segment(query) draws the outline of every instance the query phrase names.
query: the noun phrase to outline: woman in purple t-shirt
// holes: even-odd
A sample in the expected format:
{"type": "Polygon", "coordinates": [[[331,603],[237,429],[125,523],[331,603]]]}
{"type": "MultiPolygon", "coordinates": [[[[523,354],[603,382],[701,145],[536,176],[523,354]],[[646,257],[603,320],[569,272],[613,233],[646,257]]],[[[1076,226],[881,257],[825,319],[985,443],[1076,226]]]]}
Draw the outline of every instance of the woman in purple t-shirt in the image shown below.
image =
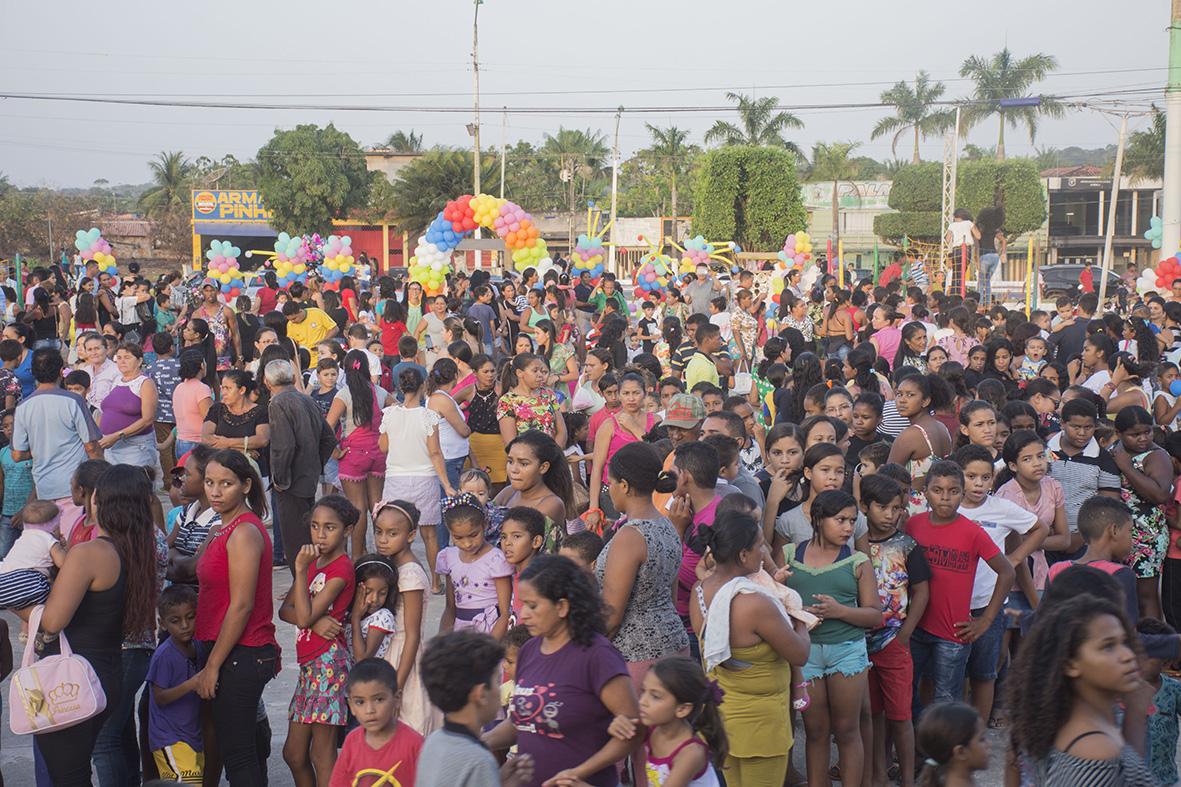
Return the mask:
{"type": "Polygon", "coordinates": [[[638,718],[638,705],[624,659],[604,635],[604,619],[601,599],[589,576],[568,559],[558,555],[536,556],[519,578],[518,594],[522,603],[519,619],[533,637],[521,647],[508,719],[484,735],[484,742],[493,750],[505,750],[515,743],[520,753],[531,755],[535,764],[531,787],[538,787],[559,775],[602,787],[619,784],[615,764],[627,757],[641,741],[639,735],[628,743],[609,736],[608,727],[616,715],[638,718]]]}

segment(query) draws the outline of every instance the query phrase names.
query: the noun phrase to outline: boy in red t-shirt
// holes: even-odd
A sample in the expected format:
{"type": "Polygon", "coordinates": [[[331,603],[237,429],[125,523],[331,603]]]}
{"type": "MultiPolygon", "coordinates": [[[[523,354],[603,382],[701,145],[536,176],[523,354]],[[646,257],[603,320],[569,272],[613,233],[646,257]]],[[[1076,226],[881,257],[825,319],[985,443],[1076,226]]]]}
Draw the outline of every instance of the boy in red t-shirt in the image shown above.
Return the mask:
{"type": "Polygon", "coordinates": [[[1000,612],[1014,577],[1013,567],[985,531],[977,524],[957,512],[964,496],[964,477],[961,468],[954,461],[936,461],[927,473],[925,494],[930,512],[913,516],[908,520],[906,531],[922,548],[930,570],[930,600],[910,642],[914,668],[914,717],[918,718],[921,708],[918,692],[918,679],[932,666],[936,702],[958,701],[962,698],[967,659],[971,643],[987,631],[1000,612]],[[989,603],[981,615],[973,617],[970,610],[975,573],[981,559],[999,575],[989,603]]]}
{"type": "Polygon", "coordinates": [[[417,765],[424,738],[413,729],[397,720],[397,672],[385,659],[369,658],[357,663],[350,671],[346,689],[349,707],[360,726],[348,733],[332,771],[330,787],[372,787],[376,785],[415,785],[417,765]]]}

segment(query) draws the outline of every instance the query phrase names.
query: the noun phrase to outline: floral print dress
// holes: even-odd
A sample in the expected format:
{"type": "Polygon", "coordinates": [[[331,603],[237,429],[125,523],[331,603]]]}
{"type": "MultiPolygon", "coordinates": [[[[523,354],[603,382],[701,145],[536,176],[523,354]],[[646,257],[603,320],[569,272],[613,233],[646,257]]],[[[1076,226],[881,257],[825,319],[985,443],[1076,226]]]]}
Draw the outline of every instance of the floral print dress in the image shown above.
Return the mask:
{"type": "Polygon", "coordinates": [[[559,415],[559,402],[554,392],[548,389],[539,389],[533,396],[525,396],[513,391],[503,394],[498,401],[496,415],[498,420],[509,416],[515,419],[518,434],[531,430],[537,430],[552,435],[556,433],[556,420],[559,415]]]}
{"type": "MultiPolygon", "coordinates": [[[[1159,576],[1169,544],[1169,533],[1163,509],[1140,497],[1124,477],[1120,496],[1132,511],[1132,551],[1124,561],[1133,571],[1138,578],[1151,578],[1159,576]]],[[[1133,467],[1144,473],[1144,462],[1153,451],[1149,451],[1132,456],[1133,467]]]]}

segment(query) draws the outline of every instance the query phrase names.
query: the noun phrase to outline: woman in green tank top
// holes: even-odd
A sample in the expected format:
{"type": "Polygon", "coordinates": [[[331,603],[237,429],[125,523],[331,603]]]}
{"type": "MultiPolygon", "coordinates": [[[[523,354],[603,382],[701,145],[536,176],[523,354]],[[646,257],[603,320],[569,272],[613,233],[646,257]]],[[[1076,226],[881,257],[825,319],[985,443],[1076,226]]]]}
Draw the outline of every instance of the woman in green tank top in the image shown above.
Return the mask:
{"type": "Polygon", "coordinates": [[[814,536],[809,542],[792,545],[789,562],[792,573],[787,584],[799,593],[806,608],[823,620],[812,632],[809,658],[803,669],[804,680],[811,681],[811,703],[803,712],[807,740],[806,759],[808,773],[822,773],[828,768],[830,735],[836,738],[843,784],[860,784],[867,756],[858,725],[863,697],[868,689],[867,676],[869,665],[865,637],[866,630],[881,626],[882,612],[874,572],[867,555],[849,547],[858,513],[856,499],[842,490],[822,491],[812,503],[811,514],[814,536]]]}

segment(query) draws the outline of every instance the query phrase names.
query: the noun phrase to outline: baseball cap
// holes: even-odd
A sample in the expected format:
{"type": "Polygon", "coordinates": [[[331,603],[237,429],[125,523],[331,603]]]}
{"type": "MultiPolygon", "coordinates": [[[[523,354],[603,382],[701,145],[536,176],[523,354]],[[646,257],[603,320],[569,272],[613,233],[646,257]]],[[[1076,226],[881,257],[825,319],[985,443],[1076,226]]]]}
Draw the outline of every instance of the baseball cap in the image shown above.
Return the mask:
{"type": "Polygon", "coordinates": [[[680,393],[675,395],[670,399],[663,424],[685,429],[691,429],[700,425],[705,416],[705,408],[701,398],[690,394],[680,393]]]}

